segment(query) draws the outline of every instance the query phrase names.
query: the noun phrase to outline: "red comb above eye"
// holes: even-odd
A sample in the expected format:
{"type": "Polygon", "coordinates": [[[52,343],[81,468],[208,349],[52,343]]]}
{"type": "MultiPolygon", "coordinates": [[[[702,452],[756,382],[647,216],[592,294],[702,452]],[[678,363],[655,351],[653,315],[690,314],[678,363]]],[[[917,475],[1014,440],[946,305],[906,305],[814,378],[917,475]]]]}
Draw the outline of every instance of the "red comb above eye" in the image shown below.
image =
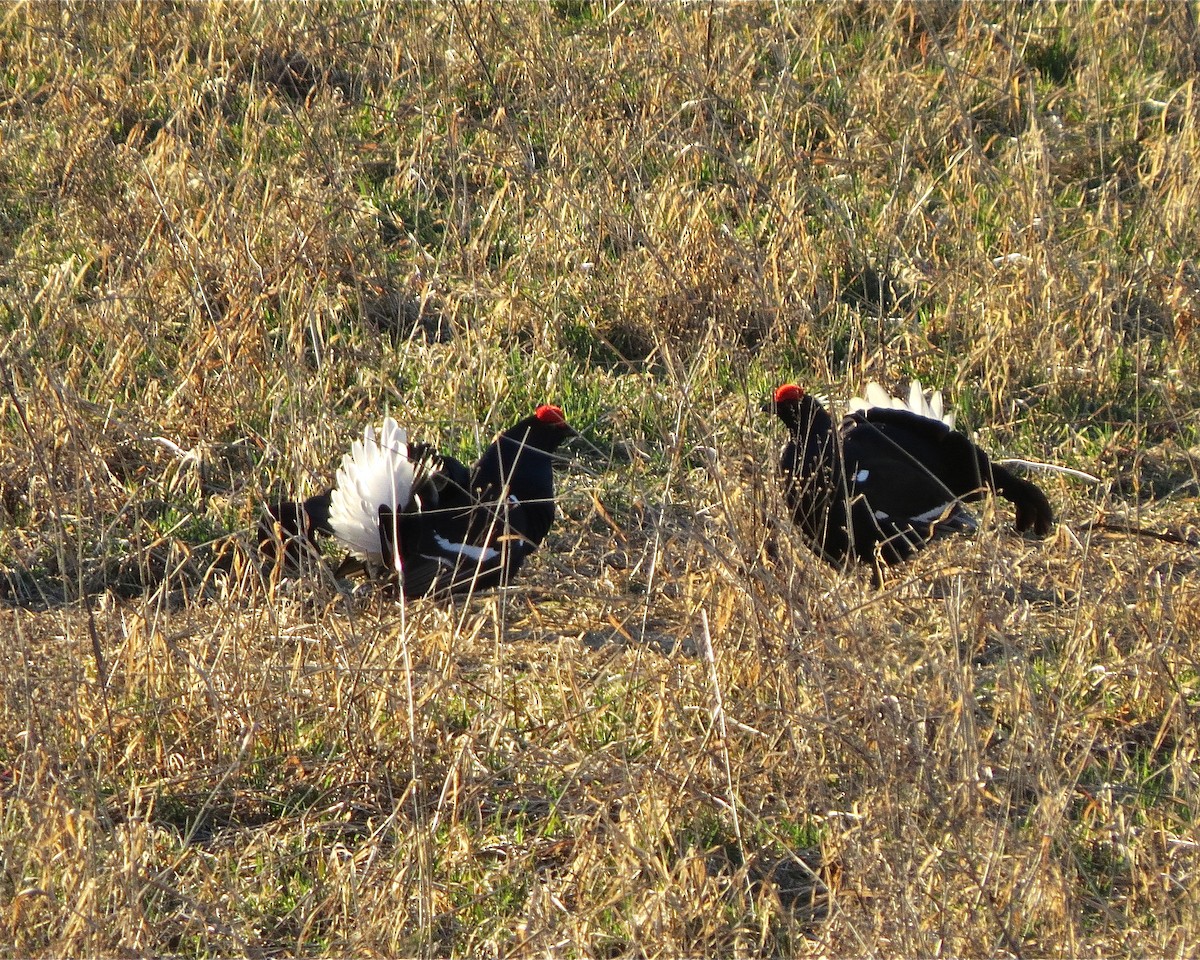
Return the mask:
{"type": "Polygon", "coordinates": [[[774,402],[778,404],[791,401],[793,402],[798,401],[804,396],[804,391],[798,385],[789,383],[780,386],[776,391],[774,395],[774,402]]]}
{"type": "Polygon", "coordinates": [[[537,420],[546,425],[559,426],[566,426],[567,424],[565,417],[561,408],[553,405],[543,405],[536,408],[535,415],[537,420]]]}

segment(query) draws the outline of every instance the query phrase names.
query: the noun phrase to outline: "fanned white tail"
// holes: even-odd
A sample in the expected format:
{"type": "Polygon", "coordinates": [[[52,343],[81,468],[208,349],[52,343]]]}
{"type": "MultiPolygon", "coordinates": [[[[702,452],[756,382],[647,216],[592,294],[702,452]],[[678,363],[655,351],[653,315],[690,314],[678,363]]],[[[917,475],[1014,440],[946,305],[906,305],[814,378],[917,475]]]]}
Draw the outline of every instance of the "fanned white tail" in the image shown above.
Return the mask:
{"type": "Polygon", "coordinates": [[[345,455],[336,476],[336,484],[331,496],[329,523],[336,537],[351,553],[368,562],[384,563],[379,530],[379,507],[386,505],[398,514],[410,501],[416,472],[410,458],[406,432],[389,416],[384,421],[379,440],[370,424],[364,430],[363,439],[354,441],[350,453],[345,455]]]}
{"type": "Polygon", "coordinates": [[[873,381],[867,384],[864,391],[865,397],[853,397],[849,402],[849,411],[854,412],[874,407],[908,410],[916,414],[945,423],[949,428],[954,429],[955,415],[953,411],[946,413],[944,409],[943,395],[940,389],[933,391],[927,396],[919,380],[915,379],[911,381],[907,403],[903,398],[892,396],[883,386],[873,381]]]}

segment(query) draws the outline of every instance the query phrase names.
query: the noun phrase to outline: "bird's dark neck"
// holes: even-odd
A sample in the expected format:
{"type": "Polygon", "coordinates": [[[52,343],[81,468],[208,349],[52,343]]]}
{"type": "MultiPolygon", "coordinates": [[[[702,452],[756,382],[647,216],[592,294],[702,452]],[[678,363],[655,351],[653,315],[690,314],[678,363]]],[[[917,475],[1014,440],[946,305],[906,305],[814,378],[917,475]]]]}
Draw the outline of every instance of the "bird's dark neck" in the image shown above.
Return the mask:
{"type": "Polygon", "coordinates": [[[475,482],[477,486],[492,484],[511,487],[517,485],[526,490],[532,489],[534,496],[552,497],[552,457],[544,450],[531,444],[528,429],[514,429],[503,433],[486,452],[477,467],[475,482]]]}
{"type": "Polygon", "coordinates": [[[834,435],[832,418],[822,406],[807,396],[794,410],[788,412],[787,425],[791,431],[793,439],[805,452],[805,460],[811,463],[825,456],[829,445],[834,435]]]}

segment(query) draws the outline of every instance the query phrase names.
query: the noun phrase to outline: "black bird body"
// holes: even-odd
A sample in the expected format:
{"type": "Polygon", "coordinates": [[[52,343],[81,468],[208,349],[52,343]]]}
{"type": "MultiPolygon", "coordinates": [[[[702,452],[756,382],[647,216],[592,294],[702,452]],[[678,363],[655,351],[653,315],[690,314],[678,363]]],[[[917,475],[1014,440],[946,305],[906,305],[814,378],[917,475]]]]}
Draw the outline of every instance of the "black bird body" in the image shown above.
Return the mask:
{"type": "MultiPolygon", "coordinates": [[[[405,571],[405,595],[483,590],[508,583],[548,534],[555,517],[553,455],[559,445],[573,433],[558,408],[545,406],[498,435],[467,475],[466,497],[459,496],[460,486],[455,482],[453,501],[444,507],[436,523],[425,523],[419,530],[417,544],[408,551],[410,568],[405,571]]],[[[384,543],[388,543],[390,528],[382,525],[384,543]]]]}
{"type": "Polygon", "coordinates": [[[908,410],[871,407],[860,414],[882,435],[900,447],[920,463],[960,500],[970,502],[982,499],[990,490],[1013,503],[1016,511],[1015,525],[1018,531],[1032,530],[1040,536],[1048,535],[1054,523],[1053,511],[1045,495],[1038,486],[991,460],[988,454],[965,435],[942,422],[908,410]]]}
{"type": "Polygon", "coordinates": [[[790,432],[779,457],[785,496],[797,524],[817,553],[831,565],[842,566],[852,558],[866,563],[888,565],[908,560],[934,538],[975,529],[975,522],[963,502],[978,499],[990,488],[1016,502],[1019,528],[1047,532],[1054,519],[1047,500],[1036,486],[991,463],[985,452],[941,420],[905,409],[872,407],[851,412],[837,424],[821,404],[792,383],[777,389],[772,406],[790,432]]]}
{"type": "MultiPolygon", "coordinates": [[[[331,535],[350,550],[356,564],[398,576],[405,597],[470,592],[507,584],[547,535],[555,516],[552,459],[557,446],[573,433],[558,407],[542,406],[533,414],[499,434],[472,468],[425,445],[408,445],[403,431],[388,419],[379,442],[370,427],[343,460],[335,489],[300,503],[284,502],[268,507],[272,523],[285,537],[285,558],[295,560],[305,541],[314,541],[317,535],[331,535]]],[[[271,530],[261,538],[269,553],[276,541],[271,530]]]]}

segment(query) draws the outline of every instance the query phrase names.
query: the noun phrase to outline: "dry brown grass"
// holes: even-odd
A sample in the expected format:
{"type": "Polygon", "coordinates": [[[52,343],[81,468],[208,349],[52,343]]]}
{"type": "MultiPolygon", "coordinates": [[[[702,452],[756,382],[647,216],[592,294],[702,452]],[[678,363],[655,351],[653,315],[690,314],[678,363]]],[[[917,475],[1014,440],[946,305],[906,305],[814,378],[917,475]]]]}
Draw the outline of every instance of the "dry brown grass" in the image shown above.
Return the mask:
{"type": "Polygon", "coordinates": [[[694,5],[666,8],[565,2],[547,5],[13,5],[0,10],[0,558],[6,651],[0,674],[0,952],[6,955],[980,955],[1189,954],[1200,937],[1197,507],[1197,67],[1200,37],[1190,6],[694,5]],[[282,582],[250,554],[258,505],[270,495],[319,489],[354,432],[388,408],[418,433],[464,455],[541,400],[559,401],[594,444],[562,478],[561,521],[514,591],[447,608],[343,590],[326,571],[282,582]],[[880,587],[816,563],[785,520],[769,464],[778,434],[757,408],[770,385],[792,378],[845,398],[871,376],[896,384],[913,373],[940,385],[991,449],[1103,473],[1101,489],[1048,480],[1063,525],[1044,543],[1017,537],[1002,506],[975,537],[930,551],[880,587]]]}

